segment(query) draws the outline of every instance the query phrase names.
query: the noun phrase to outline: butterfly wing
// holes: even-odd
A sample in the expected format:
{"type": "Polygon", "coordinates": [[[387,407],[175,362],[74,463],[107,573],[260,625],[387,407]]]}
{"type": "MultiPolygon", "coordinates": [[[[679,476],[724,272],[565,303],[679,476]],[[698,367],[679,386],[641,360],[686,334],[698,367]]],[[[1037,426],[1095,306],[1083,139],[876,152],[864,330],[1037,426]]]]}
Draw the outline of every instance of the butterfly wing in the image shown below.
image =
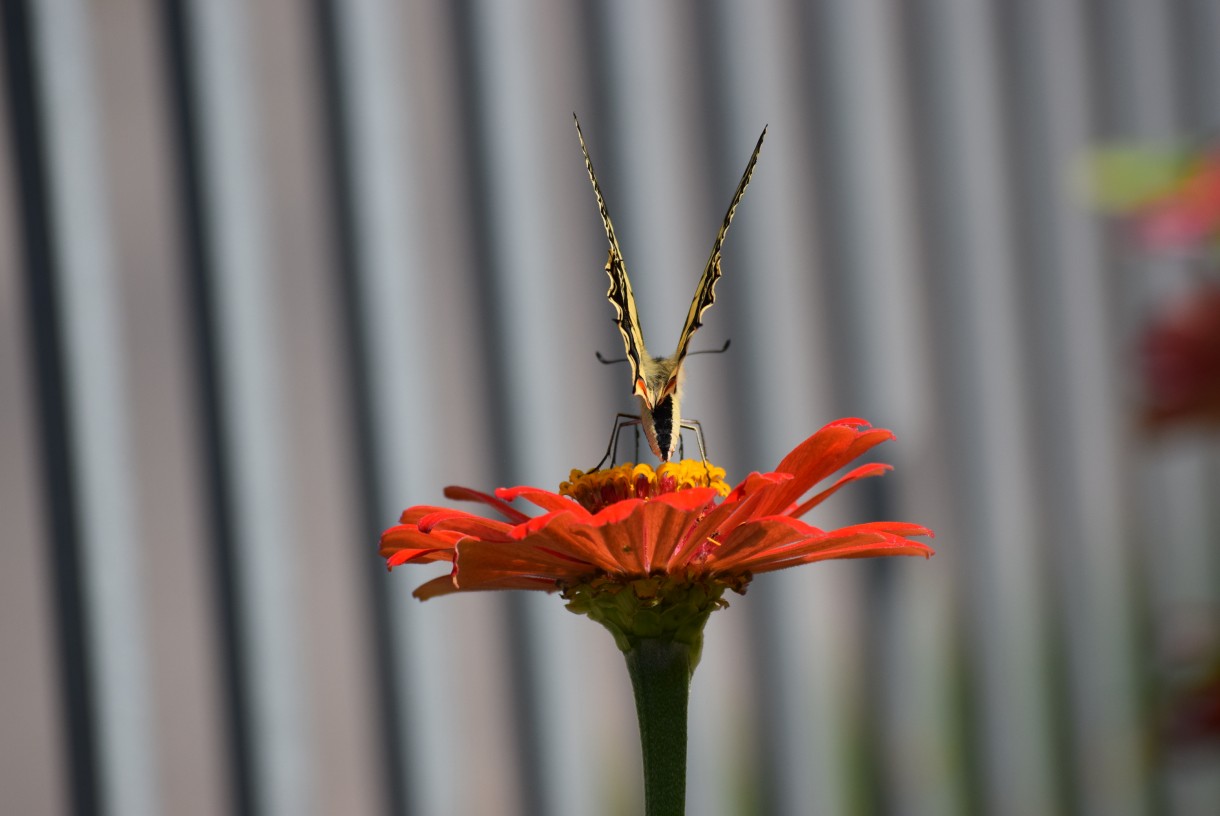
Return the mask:
{"type": "Polygon", "coordinates": [[[578,121],[574,113],[574,118],[587,171],[594,189],[599,210],[609,244],[609,254],[605,269],[611,282],[606,296],[617,311],[615,320],[623,339],[627,358],[632,368],[633,390],[636,395],[645,396],[648,388],[643,375],[645,361],[651,359],[646,350],[640,327],[634,295],[628,278],[623,258],[578,121]]]}
{"type": "Polygon", "coordinates": [[[752,177],[767,130],[765,126],[743,174],[715,240],[711,253],[699,282],[684,325],[674,357],[677,364],[673,370],[676,377],[682,361],[687,354],[691,338],[695,331],[702,326],[702,316],[715,300],[714,286],[722,274],[720,266],[722,245],[736,210],[752,177]]]}

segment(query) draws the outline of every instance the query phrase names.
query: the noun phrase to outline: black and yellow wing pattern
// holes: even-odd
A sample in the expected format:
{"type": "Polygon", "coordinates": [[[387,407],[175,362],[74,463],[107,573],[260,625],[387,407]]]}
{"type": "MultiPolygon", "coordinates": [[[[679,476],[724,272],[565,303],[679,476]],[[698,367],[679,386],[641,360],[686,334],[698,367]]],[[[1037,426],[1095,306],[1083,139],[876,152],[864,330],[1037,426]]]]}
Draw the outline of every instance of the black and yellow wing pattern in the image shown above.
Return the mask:
{"type": "Polygon", "coordinates": [[[616,322],[624,342],[627,358],[632,368],[633,392],[642,398],[647,392],[647,384],[644,377],[645,361],[652,360],[646,349],[640,327],[635,299],[626,270],[622,253],[577,119],[573,114],[587,171],[594,188],[600,214],[609,244],[609,254],[605,269],[610,280],[607,296],[616,311],[616,322]]]}
{"type": "Polygon", "coordinates": [[[699,282],[684,325],[673,360],[680,365],[687,353],[691,337],[696,330],[702,326],[702,316],[715,300],[715,285],[722,274],[720,265],[722,245],[738,206],[752,178],[768,128],[764,127],[742,176],[717,235],[710,255],[699,282]]]}

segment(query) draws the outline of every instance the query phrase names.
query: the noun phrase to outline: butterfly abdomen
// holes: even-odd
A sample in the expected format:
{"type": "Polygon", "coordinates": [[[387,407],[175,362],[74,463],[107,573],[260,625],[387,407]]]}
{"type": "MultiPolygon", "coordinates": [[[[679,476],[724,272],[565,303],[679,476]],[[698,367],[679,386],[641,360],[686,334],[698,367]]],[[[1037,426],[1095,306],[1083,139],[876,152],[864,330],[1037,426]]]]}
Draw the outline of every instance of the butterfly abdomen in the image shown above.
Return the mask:
{"type": "Polygon", "coordinates": [[[661,454],[662,461],[668,461],[676,447],[676,428],[678,421],[676,414],[676,406],[673,396],[669,395],[660,400],[655,406],[651,412],[644,412],[650,414],[652,435],[655,440],[654,449],[661,454]]]}

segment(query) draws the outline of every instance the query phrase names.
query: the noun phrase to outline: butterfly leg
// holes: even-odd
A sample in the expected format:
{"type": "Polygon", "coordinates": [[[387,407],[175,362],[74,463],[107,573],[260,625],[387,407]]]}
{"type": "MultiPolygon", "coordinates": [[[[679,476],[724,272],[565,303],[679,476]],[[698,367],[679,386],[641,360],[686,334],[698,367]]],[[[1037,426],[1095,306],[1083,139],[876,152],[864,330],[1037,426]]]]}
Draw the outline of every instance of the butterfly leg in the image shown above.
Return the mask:
{"type": "MultiPolygon", "coordinates": [[[[587,472],[591,473],[601,469],[608,459],[613,463],[613,456],[617,447],[619,431],[624,427],[631,425],[637,426],[637,436],[639,426],[641,422],[640,417],[620,412],[616,415],[608,447],[606,453],[596,466],[587,472]]],[[[638,451],[638,435],[637,437],[637,453],[638,451]]]]}
{"type": "Polygon", "coordinates": [[[707,457],[704,437],[701,425],[698,420],[682,420],[680,424],[680,428],[692,431],[695,433],[702,463],[710,474],[710,464],[707,457]]]}

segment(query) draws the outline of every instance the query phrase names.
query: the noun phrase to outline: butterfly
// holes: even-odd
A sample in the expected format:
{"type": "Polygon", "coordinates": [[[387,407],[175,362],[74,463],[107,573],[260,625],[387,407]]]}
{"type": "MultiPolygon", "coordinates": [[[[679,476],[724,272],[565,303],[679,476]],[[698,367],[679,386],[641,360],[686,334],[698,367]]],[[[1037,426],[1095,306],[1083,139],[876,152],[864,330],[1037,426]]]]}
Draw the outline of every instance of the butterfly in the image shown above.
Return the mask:
{"type": "Polygon", "coordinates": [[[636,304],[623,257],[578,121],[574,113],[578,137],[609,245],[609,253],[605,268],[610,280],[607,296],[615,311],[615,321],[622,336],[633,379],[633,395],[639,399],[641,410],[638,417],[622,414],[617,415],[606,460],[614,450],[619,429],[625,425],[642,424],[650,449],[663,462],[669,461],[677,449],[681,429],[686,428],[697,433],[701,452],[706,462],[701,430],[697,422],[681,419],[680,406],[684,372],[683,367],[693,333],[703,325],[702,317],[715,300],[715,285],[721,276],[721,253],[722,245],[737,208],[752,177],[767,131],[764,127],[734,194],[696,289],[675,352],[667,357],[654,357],[647,351],[639,323],[636,304]]]}

